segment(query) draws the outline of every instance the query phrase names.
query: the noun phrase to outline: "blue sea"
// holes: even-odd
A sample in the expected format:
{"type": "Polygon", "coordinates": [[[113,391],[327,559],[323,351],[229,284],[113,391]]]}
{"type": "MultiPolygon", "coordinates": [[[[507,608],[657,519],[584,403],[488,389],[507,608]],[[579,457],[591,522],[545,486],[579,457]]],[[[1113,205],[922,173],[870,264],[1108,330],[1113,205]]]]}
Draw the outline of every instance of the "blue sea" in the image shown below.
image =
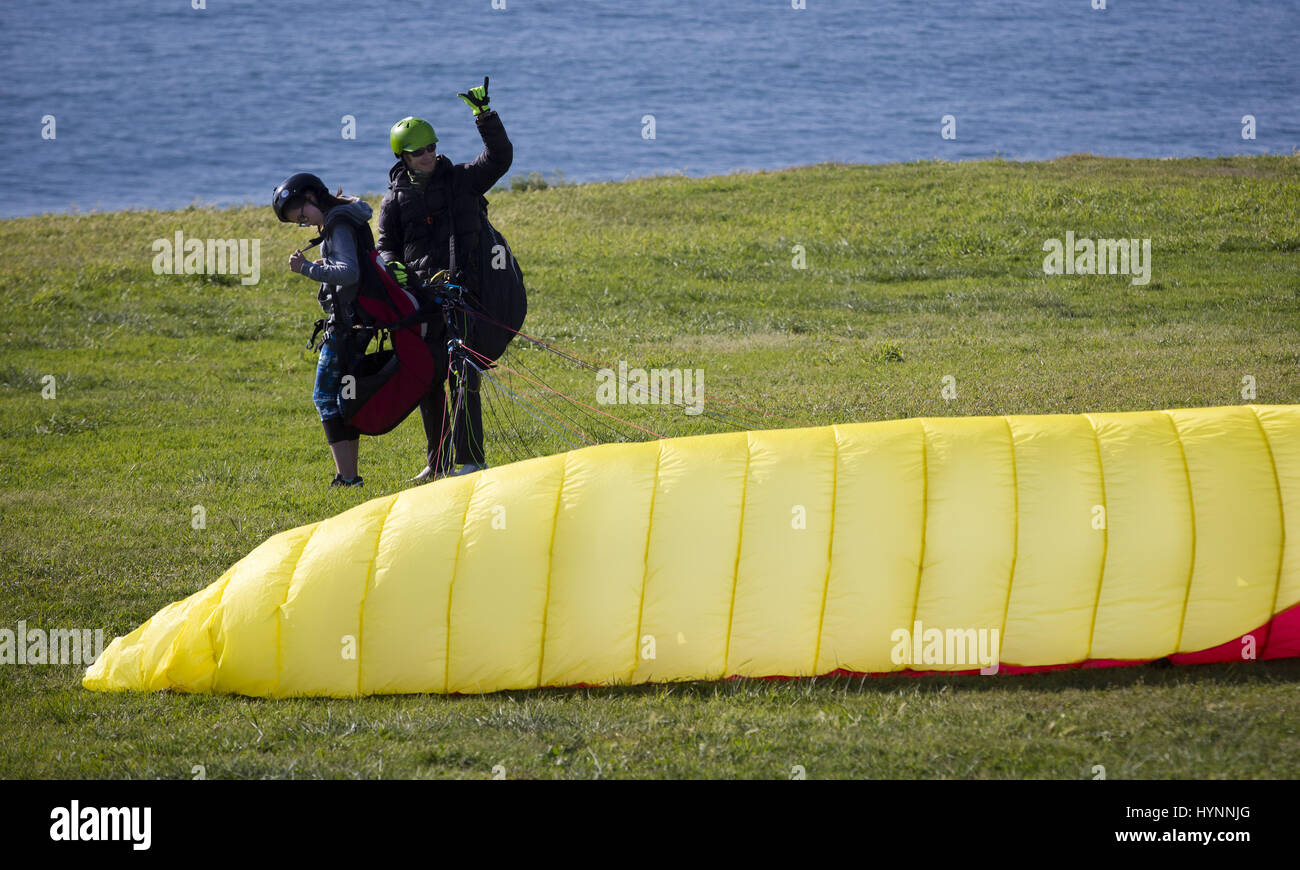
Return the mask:
{"type": "Polygon", "coordinates": [[[0,13],[0,215],[269,201],[271,189],[289,173],[305,169],[352,193],[383,191],[392,159],[387,137],[391,123],[413,113],[434,123],[442,151],[458,162],[473,159],[481,147],[470,110],[455,95],[490,76],[490,97],[516,147],[512,175],[536,172],[580,182],[677,173],[701,175],[829,162],[987,159],[1039,160],[1076,152],[1142,157],[1290,153],[1300,145],[1300,3],[1295,0],[1108,0],[1100,11],[1091,0],[710,0],[570,0],[444,0],[434,3],[177,0],[27,3],[4,0],[0,13]],[[1253,116],[1254,138],[1243,138],[1246,115],[1253,116]]]}

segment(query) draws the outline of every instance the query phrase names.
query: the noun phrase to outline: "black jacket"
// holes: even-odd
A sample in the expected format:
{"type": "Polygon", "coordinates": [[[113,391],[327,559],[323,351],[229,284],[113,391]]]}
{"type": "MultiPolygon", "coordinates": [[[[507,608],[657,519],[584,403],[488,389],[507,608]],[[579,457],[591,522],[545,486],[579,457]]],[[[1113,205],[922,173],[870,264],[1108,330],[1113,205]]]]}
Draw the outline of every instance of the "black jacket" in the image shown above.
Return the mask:
{"type": "Polygon", "coordinates": [[[457,267],[465,271],[464,279],[474,287],[477,283],[478,247],[482,213],[486,207],[485,193],[504,175],[512,163],[513,149],[498,115],[489,109],[478,116],[475,122],[486,147],[472,163],[454,164],[443,154],[437,156],[433,175],[422,192],[412,186],[404,163],[400,158],[390,170],[390,185],[380,206],[377,247],[386,260],[399,260],[421,280],[426,280],[437,272],[448,267],[450,228],[455,224],[457,267]]]}

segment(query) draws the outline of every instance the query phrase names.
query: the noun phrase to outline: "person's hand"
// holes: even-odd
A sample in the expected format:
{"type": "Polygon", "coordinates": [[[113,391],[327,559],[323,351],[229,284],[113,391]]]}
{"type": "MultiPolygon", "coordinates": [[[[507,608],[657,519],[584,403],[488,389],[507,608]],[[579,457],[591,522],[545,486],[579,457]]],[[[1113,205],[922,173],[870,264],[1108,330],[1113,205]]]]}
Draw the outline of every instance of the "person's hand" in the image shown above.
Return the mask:
{"type": "Polygon", "coordinates": [[[301,251],[296,251],[290,255],[289,264],[291,271],[301,273],[301,267],[306,261],[306,259],[301,251]]]}
{"type": "Polygon", "coordinates": [[[389,270],[399,285],[406,286],[408,282],[407,270],[404,264],[396,260],[391,260],[387,262],[389,270]]]}
{"type": "Polygon", "coordinates": [[[489,78],[485,76],[483,85],[478,87],[471,88],[467,93],[458,93],[457,95],[471,107],[475,116],[477,116],[489,108],[488,86],[489,78]]]}

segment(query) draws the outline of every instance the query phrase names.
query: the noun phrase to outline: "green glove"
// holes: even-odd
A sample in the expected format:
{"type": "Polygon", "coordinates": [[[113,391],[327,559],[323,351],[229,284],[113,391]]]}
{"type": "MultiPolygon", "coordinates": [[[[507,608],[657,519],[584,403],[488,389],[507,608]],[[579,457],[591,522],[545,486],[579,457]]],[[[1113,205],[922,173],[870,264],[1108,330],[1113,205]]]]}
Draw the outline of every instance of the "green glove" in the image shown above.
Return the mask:
{"type": "Polygon", "coordinates": [[[488,85],[489,79],[485,76],[483,86],[471,88],[468,93],[458,93],[457,95],[469,105],[473,110],[474,115],[477,116],[489,109],[488,85]]]}
{"type": "Polygon", "coordinates": [[[408,278],[406,268],[404,264],[399,261],[391,260],[386,264],[390,272],[398,283],[404,287],[408,284],[408,278]]]}

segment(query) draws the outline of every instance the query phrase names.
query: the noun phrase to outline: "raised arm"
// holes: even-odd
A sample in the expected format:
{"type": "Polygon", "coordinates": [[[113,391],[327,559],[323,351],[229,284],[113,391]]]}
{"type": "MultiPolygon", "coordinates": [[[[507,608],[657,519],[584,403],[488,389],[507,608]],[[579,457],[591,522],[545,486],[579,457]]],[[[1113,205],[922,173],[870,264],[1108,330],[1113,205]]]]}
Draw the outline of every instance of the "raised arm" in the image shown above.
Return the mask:
{"type": "Polygon", "coordinates": [[[470,89],[467,93],[458,94],[474,111],[477,126],[485,148],[472,163],[462,164],[476,193],[485,194],[509,169],[513,160],[513,148],[498,114],[488,107],[489,98],[487,92],[489,79],[485,77],[483,86],[470,89]]]}

